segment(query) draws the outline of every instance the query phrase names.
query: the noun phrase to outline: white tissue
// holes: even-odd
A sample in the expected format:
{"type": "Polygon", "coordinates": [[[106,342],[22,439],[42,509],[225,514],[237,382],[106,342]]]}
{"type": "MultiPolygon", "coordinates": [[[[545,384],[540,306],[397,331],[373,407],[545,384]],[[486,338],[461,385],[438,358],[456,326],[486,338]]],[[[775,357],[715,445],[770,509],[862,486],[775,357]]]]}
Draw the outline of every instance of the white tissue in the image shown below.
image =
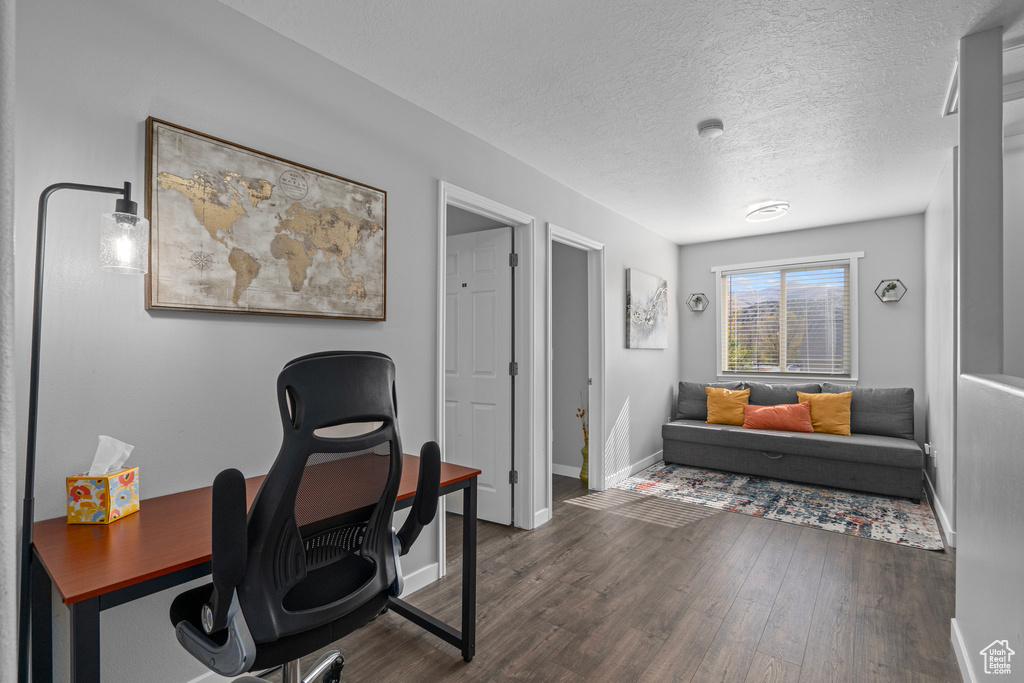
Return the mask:
{"type": "Polygon", "coordinates": [[[99,435],[99,443],[92,464],[88,471],[88,476],[98,476],[118,471],[131,454],[133,446],[108,436],[99,435]]]}

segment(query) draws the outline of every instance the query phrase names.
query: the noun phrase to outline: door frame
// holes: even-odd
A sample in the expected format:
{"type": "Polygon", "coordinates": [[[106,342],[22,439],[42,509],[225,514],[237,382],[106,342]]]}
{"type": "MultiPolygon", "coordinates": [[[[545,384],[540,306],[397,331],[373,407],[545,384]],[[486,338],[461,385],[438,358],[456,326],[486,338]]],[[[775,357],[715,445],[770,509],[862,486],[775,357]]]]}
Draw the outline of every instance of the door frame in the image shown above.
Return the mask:
{"type": "MultiPolygon", "coordinates": [[[[519,476],[520,485],[513,487],[514,526],[526,529],[534,528],[535,488],[536,467],[529,454],[536,452],[536,420],[531,407],[536,401],[535,392],[539,383],[536,377],[537,346],[534,333],[538,326],[535,311],[534,255],[536,251],[535,217],[471,191],[441,180],[439,187],[437,249],[437,284],[436,433],[443,460],[445,456],[444,381],[445,337],[445,267],[448,206],[453,206],[505,224],[512,228],[513,247],[519,258],[513,289],[515,295],[513,349],[519,371],[515,381],[513,465],[519,476]]],[[[439,526],[439,575],[444,577],[446,570],[444,503],[443,497],[439,509],[442,522],[439,526]]]]}
{"type": "Polygon", "coordinates": [[[546,415],[547,511],[552,511],[552,494],[551,479],[553,456],[552,384],[553,380],[552,355],[552,266],[553,243],[557,242],[582,250],[587,253],[588,331],[588,359],[589,373],[592,383],[589,394],[590,407],[589,438],[598,447],[589,449],[588,487],[593,490],[604,490],[607,484],[606,477],[607,448],[605,436],[605,407],[606,401],[605,360],[605,244],[549,222],[547,226],[546,253],[547,260],[546,275],[546,415]]]}

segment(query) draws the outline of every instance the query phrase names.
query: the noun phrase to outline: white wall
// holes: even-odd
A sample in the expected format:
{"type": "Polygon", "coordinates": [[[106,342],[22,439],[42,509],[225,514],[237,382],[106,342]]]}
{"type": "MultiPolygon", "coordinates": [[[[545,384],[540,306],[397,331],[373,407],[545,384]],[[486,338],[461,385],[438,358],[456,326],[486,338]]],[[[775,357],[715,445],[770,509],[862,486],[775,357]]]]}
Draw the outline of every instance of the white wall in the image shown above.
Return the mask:
{"type": "Polygon", "coordinates": [[[10,391],[14,378],[14,230],[13,226],[14,196],[14,87],[15,83],[14,0],[0,0],[0,387],[4,388],[0,398],[0,479],[6,493],[0,500],[0,681],[14,681],[16,668],[17,618],[16,578],[18,558],[17,503],[21,500],[20,489],[14,487],[17,455],[14,394],[10,391]]]}
{"type": "Polygon", "coordinates": [[[1024,134],[1004,139],[1004,167],[1003,263],[1004,293],[1004,372],[1009,375],[1024,377],[1024,299],[1024,268],[1020,267],[1024,259],[1024,134]]]}
{"type": "Polygon", "coordinates": [[[503,227],[509,227],[501,223],[460,208],[449,205],[446,209],[446,234],[450,236],[503,227]]]}
{"type": "Polygon", "coordinates": [[[582,463],[581,449],[584,445],[581,422],[576,416],[576,410],[581,406],[580,391],[586,395],[589,363],[588,340],[588,261],[587,252],[555,241],[552,245],[552,380],[553,464],[566,470],[574,468],[577,475],[582,463]]]}
{"type": "Polygon", "coordinates": [[[954,642],[965,680],[986,681],[980,651],[995,640],[1007,640],[1017,655],[1010,660],[1015,676],[1003,676],[1004,680],[1021,680],[1021,654],[1024,650],[1024,591],[1020,587],[1024,553],[1024,499],[1020,495],[1024,485],[1024,465],[1020,445],[1024,439],[1024,379],[1002,375],[961,375],[958,402],[960,414],[960,447],[958,455],[958,543],[956,555],[956,615],[953,626],[954,642]]]}
{"type": "Polygon", "coordinates": [[[926,440],[932,445],[932,457],[926,461],[926,471],[932,490],[934,503],[949,542],[956,545],[956,521],[955,497],[956,489],[956,451],[957,331],[955,298],[956,256],[956,150],[949,150],[946,155],[946,162],[925,214],[924,256],[926,265],[925,280],[925,380],[926,440]]]}
{"type": "MultiPolygon", "coordinates": [[[[64,476],[80,471],[90,460],[98,433],[107,433],[134,444],[144,498],[209,484],[219,470],[233,465],[249,475],[267,471],[280,442],[273,386],[279,369],[292,357],[329,348],[369,348],[390,354],[397,363],[403,434],[407,451],[436,436],[436,317],[438,181],[444,179],[537,217],[539,227],[551,221],[605,243],[607,251],[607,425],[623,418],[632,425],[623,455],[636,462],[660,449],[660,425],[669,413],[672,383],[678,375],[678,335],[673,328],[667,351],[626,351],[624,269],[636,266],[667,278],[671,291],[677,291],[678,248],[500,151],[215,2],[138,0],[35,1],[18,6],[16,247],[18,424],[23,425],[27,390],[31,278],[36,198],[45,186],[58,180],[97,183],[144,182],[144,119],[150,115],[388,190],[388,320],[382,323],[144,311],[142,281],[100,273],[93,264],[99,212],[111,209],[107,197],[62,192],[51,201],[41,383],[37,519],[62,515],[64,476]]],[[[205,671],[178,647],[165,614],[174,590],[102,613],[105,681],[186,681],[205,671]]],[[[56,680],[67,679],[67,611],[56,600],[56,680]]],[[[423,534],[405,568],[411,571],[437,562],[436,528],[423,534]]],[[[545,300],[543,253],[533,269],[539,301],[545,300]]],[[[537,334],[545,332],[539,305],[537,334]]],[[[535,501],[546,503],[541,483],[535,501]]]]}
{"type": "Polygon", "coordinates": [[[919,442],[924,436],[923,392],[924,388],[924,319],[925,291],[923,251],[923,217],[916,215],[684,246],[680,255],[680,287],[677,291],[680,302],[693,292],[704,292],[710,296],[710,306],[702,313],[681,312],[681,378],[690,381],[713,381],[716,376],[716,307],[720,304],[717,284],[710,268],[714,266],[861,251],[866,254],[859,262],[859,385],[869,387],[911,386],[916,392],[916,430],[919,442]],[[881,279],[900,278],[909,290],[899,303],[881,303],[873,292],[881,279]]]}

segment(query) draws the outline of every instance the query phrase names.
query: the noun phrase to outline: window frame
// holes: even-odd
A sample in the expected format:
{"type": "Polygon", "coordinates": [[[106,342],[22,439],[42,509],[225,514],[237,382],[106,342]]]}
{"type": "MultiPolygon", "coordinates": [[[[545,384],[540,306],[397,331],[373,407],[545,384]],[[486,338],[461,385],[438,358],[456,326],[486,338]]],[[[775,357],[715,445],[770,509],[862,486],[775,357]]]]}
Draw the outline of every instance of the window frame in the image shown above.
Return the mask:
{"type": "Polygon", "coordinates": [[[742,380],[783,383],[798,383],[804,381],[831,381],[847,384],[857,384],[859,376],[859,326],[858,265],[859,259],[864,257],[864,251],[843,253],[716,266],[710,269],[715,278],[714,291],[718,292],[716,308],[716,374],[719,381],[742,380]],[[797,266],[811,267],[832,265],[839,263],[848,263],[850,298],[849,306],[850,344],[850,375],[826,375],[809,373],[781,372],[752,373],[728,372],[723,370],[723,341],[722,320],[724,301],[722,294],[722,278],[726,275],[745,271],[753,272],[797,266]]]}

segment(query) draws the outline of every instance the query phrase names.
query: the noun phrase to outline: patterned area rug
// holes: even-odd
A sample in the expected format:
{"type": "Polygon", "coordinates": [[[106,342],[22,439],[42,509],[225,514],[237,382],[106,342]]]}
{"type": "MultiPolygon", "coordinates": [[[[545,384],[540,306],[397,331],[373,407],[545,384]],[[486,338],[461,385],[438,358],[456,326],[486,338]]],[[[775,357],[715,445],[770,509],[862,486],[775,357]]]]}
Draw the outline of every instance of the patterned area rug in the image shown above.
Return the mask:
{"type": "Polygon", "coordinates": [[[933,513],[926,499],[917,504],[909,499],[890,497],[680,465],[661,462],[648,468],[619,484],[614,488],[722,510],[735,512],[929,550],[943,550],[943,545],[933,513]]]}

